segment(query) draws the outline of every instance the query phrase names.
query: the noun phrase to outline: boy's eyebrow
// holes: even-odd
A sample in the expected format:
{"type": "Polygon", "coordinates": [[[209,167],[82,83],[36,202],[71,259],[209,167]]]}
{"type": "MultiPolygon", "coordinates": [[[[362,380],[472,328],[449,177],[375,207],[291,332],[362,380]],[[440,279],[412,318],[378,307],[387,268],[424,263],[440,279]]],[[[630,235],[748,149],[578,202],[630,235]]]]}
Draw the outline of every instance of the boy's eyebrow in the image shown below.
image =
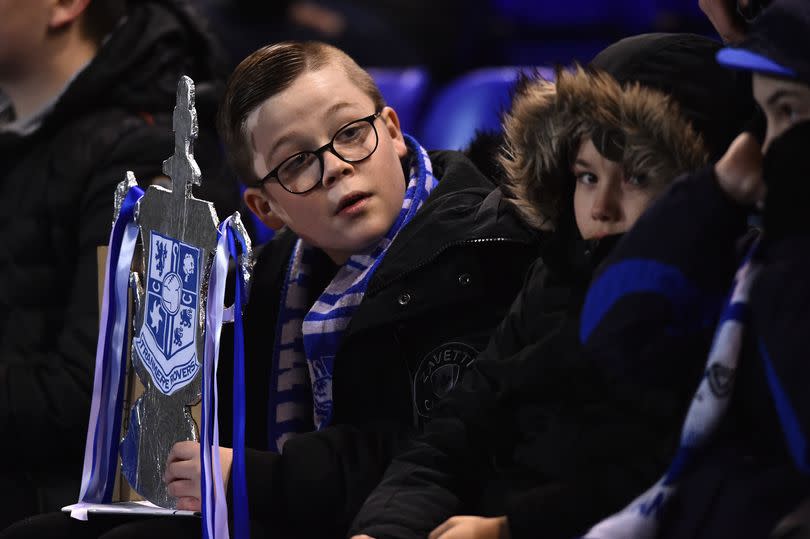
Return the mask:
{"type": "MultiPolygon", "coordinates": [[[[288,133],[279,138],[272,146],[268,152],[267,157],[270,158],[274,154],[278,147],[287,142],[294,136],[288,133]]],[[[326,116],[333,114],[344,108],[348,107],[352,105],[352,103],[346,102],[339,102],[334,104],[327,108],[324,114],[326,116]]]]}
{"type": "Polygon", "coordinates": [[[573,165],[575,166],[578,165],[587,168],[591,167],[591,164],[587,161],[582,159],[582,158],[578,158],[574,161],[573,165]]]}
{"type": "Polygon", "coordinates": [[[772,105],[778,100],[783,97],[789,96],[798,97],[798,92],[788,89],[780,89],[775,92],[767,99],[766,104],[768,105],[772,105]]]}
{"type": "Polygon", "coordinates": [[[352,105],[352,103],[346,102],[339,102],[332,105],[326,110],[325,114],[328,115],[335,113],[342,109],[352,105]]]}
{"type": "Polygon", "coordinates": [[[279,146],[285,143],[292,138],[292,134],[285,134],[275,142],[268,152],[266,157],[269,159],[275,152],[279,146]]]}

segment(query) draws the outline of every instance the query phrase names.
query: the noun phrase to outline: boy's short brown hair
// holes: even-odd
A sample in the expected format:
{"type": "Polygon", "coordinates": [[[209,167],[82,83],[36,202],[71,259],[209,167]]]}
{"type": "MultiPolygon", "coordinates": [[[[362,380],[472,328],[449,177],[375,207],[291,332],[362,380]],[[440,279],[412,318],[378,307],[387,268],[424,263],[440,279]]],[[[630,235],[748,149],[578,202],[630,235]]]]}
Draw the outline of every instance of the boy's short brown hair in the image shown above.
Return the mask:
{"type": "Polygon", "coordinates": [[[250,145],[246,131],[247,117],[266,100],[285,90],[303,73],[317,70],[333,62],[343,68],[350,79],[373,100],[376,110],[381,110],[386,104],[373,78],[344,52],[324,43],[311,41],[307,42],[283,42],[263,47],[250,55],[239,64],[229,78],[218,118],[218,128],[225,145],[226,152],[241,182],[254,187],[259,179],[253,169],[250,145]]]}

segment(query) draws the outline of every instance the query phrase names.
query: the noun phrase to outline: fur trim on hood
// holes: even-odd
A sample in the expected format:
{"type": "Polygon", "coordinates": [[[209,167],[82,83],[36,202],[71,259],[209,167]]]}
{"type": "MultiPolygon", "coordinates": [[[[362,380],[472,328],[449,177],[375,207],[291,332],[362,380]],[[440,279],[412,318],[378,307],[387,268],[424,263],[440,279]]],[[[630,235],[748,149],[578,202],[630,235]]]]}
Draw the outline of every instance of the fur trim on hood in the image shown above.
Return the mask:
{"type": "Polygon", "coordinates": [[[650,185],[663,187],[681,174],[701,167],[707,160],[707,153],[700,137],[681,114],[675,102],[660,92],[633,83],[623,87],[606,73],[579,67],[572,71],[558,70],[556,83],[544,80],[537,75],[524,77],[518,83],[511,109],[504,118],[505,146],[499,158],[505,172],[505,192],[525,222],[537,230],[553,230],[565,212],[573,212],[572,200],[575,184],[571,168],[582,140],[589,136],[601,153],[612,160],[621,162],[629,175],[645,176],[650,185]]]}

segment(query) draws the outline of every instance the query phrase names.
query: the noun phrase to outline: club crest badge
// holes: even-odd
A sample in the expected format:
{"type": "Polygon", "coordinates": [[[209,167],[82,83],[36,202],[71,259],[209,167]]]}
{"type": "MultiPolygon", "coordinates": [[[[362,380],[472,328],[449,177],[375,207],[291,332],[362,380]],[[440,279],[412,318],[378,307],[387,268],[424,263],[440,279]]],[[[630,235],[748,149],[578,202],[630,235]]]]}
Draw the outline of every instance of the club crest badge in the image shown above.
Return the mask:
{"type": "Polygon", "coordinates": [[[436,402],[448,394],[460,379],[464,372],[473,362],[478,355],[478,351],[466,344],[458,342],[449,342],[434,349],[425,356],[420,363],[413,381],[413,387],[414,407],[421,418],[428,418],[436,402]]]}
{"type": "Polygon", "coordinates": [[[314,410],[316,425],[319,429],[327,423],[331,415],[332,403],[332,367],[334,364],[334,356],[323,356],[318,360],[314,360],[308,363],[313,392],[314,410]]]}
{"type": "Polygon", "coordinates": [[[169,396],[193,380],[199,368],[196,352],[196,343],[199,297],[200,249],[151,230],[150,255],[147,271],[144,320],[138,335],[134,340],[134,347],[152,378],[156,388],[169,396]]]}
{"type": "Polygon", "coordinates": [[[706,373],[709,383],[709,387],[712,393],[718,398],[724,398],[730,395],[733,388],[736,370],[720,363],[716,363],[710,367],[706,373]]]}

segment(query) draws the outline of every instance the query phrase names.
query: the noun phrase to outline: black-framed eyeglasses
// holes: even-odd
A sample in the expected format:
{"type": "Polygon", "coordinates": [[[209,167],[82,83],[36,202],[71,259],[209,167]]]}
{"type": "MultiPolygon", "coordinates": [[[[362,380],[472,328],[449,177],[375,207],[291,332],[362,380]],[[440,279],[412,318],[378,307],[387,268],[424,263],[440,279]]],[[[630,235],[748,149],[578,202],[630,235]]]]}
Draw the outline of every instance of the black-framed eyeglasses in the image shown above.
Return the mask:
{"type": "Polygon", "coordinates": [[[382,111],[378,111],[368,116],[352,121],[341,127],[327,144],[313,151],[299,152],[285,159],[257,183],[258,187],[273,178],[287,191],[294,194],[303,194],[316,188],[322,181],[324,173],[324,152],[329,151],[343,161],[349,163],[355,163],[366,159],[373,154],[378,145],[378,135],[374,122],[380,115],[382,111]]]}

